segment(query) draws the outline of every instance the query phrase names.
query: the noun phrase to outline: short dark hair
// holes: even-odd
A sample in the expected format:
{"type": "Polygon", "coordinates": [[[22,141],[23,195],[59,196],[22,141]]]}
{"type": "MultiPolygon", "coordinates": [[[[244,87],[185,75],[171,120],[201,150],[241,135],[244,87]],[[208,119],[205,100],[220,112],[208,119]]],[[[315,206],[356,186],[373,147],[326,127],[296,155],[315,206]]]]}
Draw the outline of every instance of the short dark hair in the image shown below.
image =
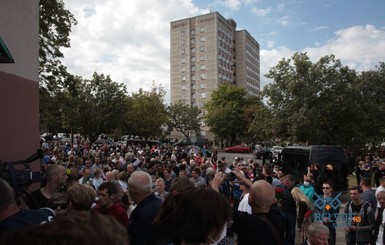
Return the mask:
{"type": "Polygon", "coordinates": [[[333,186],[331,182],[330,181],[326,181],[322,183],[322,185],[326,184],[329,185],[333,190],[333,186]]]}
{"type": "Polygon", "coordinates": [[[204,242],[208,235],[213,231],[215,235],[219,235],[223,227],[226,223],[230,222],[232,211],[230,203],[219,193],[210,188],[199,187],[192,189],[192,191],[181,200],[181,205],[178,205],[176,211],[176,224],[180,224],[180,233],[183,241],[187,243],[200,243],[204,242]],[[187,220],[190,222],[185,222],[187,220]]]}
{"type": "Polygon", "coordinates": [[[99,186],[99,190],[107,190],[108,195],[116,194],[118,190],[117,191],[117,187],[115,183],[111,182],[104,182],[99,186]]]}
{"type": "Polygon", "coordinates": [[[356,190],[359,192],[360,192],[360,187],[358,186],[351,186],[349,189],[349,191],[356,190]]]}
{"type": "Polygon", "coordinates": [[[361,181],[362,185],[367,186],[371,186],[371,179],[367,177],[363,177],[362,179],[361,177],[361,181]]]}
{"type": "Polygon", "coordinates": [[[201,169],[198,167],[196,167],[192,170],[199,175],[201,175],[201,169]]]}

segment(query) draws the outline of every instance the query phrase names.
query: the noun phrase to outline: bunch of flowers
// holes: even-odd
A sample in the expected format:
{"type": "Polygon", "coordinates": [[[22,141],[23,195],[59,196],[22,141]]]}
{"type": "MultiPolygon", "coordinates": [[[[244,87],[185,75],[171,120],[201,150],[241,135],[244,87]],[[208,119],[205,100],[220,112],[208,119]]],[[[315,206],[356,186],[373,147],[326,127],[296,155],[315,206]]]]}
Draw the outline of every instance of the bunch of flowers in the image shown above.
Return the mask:
{"type": "Polygon", "coordinates": [[[284,194],[284,189],[282,188],[275,188],[275,198],[278,205],[279,206],[281,206],[285,195],[284,194]]]}

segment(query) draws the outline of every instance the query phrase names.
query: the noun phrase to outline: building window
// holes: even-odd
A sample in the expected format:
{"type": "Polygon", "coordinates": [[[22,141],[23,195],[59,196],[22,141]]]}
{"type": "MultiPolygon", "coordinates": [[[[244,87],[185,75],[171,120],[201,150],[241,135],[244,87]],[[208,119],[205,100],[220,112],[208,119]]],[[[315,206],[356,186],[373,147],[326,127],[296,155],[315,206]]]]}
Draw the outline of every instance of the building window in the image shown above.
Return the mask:
{"type": "Polygon", "coordinates": [[[194,93],[190,96],[195,99],[196,97],[196,95],[194,93]]]}
{"type": "Polygon", "coordinates": [[[194,84],[191,84],[191,88],[194,89],[196,88],[195,82],[194,84]]]}
{"type": "Polygon", "coordinates": [[[202,36],[200,39],[201,42],[205,42],[206,38],[205,36],[202,36]]]}
{"type": "Polygon", "coordinates": [[[194,55],[192,58],[191,56],[191,61],[194,62],[195,62],[196,59],[194,55]]]}
{"type": "Polygon", "coordinates": [[[205,46],[203,45],[201,46],[200,47],[200,51],[203,52],[205,51],[205,46]]]}
{"type": "Polygon", "coordinates": [[[200,78],[201,76],[201,80],[205,80],[206,78],[206,74],[201,74],[200,78]]]}
{"type": "Polygon", "coordinates": [[[200,94],[201,98],[206,98],[206,93],[202,93],[200,94]]]}
{"type": "Polygon", "coordinates": [[[206,69],[206,65],[202,64],[200,67],[201,70],[205,70],[206,69]]]}
{"type": "Polygon", "coordinates": [[[206,59],[205,56],[206,55],[201,55],[200,58],[201,61],[204,61],[206,59]]]}
{"type": "Polygon", "coordinates": [[[181,99],[185,100],[186,98],[186,94],[182,94],[181,97],[181,99]]]}
{"type": "Polygon", "coordinates": [[[185,49],[183,47],[181,50],[181,54],[184,55],[185,53],[185,49]]]}
{"type": "Polygon", "coordinates": [[[182,85],[181,88],[182,90],[186,90],[187,86],[186,88],[186,85],[182,85]]]}
{"type": "Polygon", "coordinates": [[[206,84],[205,83],[201,83],[200,87],[203,89],[206,88],[206,84]]]}
{"type": "Polygon", "coordinates": [[[196,66],[191,66],[191,71],[196,71],[196,66]]]}
{"type": "Polygon", "coordinates": [[[186,58],[181,58],[181,63],[183,63],[181,64],[186,63],[186,58]]]}
{"type": "Polygon", "coordinates": [[[182,38],[181,43],[182,46],[185,45],[185,39],[184,41],[182,38]]]}
{"type": "Polygon", "coordinates": [[[183,30],[180,32],[180,36],[183,37],[185,35],[185,31],[183,30]]]}
{"type": "Polygon", "coordinates": [[[181,80],[184,81],[186,81],[186,76],[184,74],[182,77],[181,75],[181,80]]]}
{"type": "Polygon", "coordinates": [[[196,75],[193,75],[192,78],[193,81],[197,80],[196,79],[196,75]]]}
{"type": "Polygon", "coordinates": [[[206,27],[205,26],[201,26],[203,27],[200,27],[200,31],[201,33],[206,31],[206,27]]]}
{"type": "Polygon", "coordinates": [[[186,67],[184,65],[181,69],[181,72],[186,72],[186,67]]]}
{"type": "Polygon", "coordinates": [[[191,31],[191,35],[195,35],[195,29],[192,29],[191,31]]]}
{"type": "Polygon", "coordinates": [[[192,49],[191,47],[191,52],[194,53],[196,52],[196,48],[194,46],[192,49]]]}
{"type": "Polygon", "coordinates": [[[191,39],[191,44],[195,44],[195,39],[191,39]]]}

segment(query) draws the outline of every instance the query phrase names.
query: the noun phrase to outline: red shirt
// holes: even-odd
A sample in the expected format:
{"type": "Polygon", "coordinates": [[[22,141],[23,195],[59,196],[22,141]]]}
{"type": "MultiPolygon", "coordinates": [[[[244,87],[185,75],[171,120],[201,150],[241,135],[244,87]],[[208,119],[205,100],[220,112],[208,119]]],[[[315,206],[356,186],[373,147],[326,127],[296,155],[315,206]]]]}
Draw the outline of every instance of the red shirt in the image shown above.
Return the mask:
{"type": "Polygon", "coordinates": [[[126,209],[123,208],[122,205],[115,203],[111,206],[107,208],[101,207],[97,202],[97,205],[92,209],[95,211],[99,213],[115,217],[120,223],[124,225],[124,227],[127,227],[129,222],[128,215],[126,209]]]}

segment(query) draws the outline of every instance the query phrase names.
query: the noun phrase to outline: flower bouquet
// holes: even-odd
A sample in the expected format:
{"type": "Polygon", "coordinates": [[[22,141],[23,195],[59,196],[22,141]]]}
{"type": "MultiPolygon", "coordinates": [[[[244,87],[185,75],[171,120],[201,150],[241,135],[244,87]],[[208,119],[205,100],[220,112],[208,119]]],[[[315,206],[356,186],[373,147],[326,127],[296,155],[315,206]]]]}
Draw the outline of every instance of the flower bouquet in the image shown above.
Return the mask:
{"type": "Polygon", "coordinates": [[[282,188],[275,188],[275,196],[276,202],[279,207],[282,207],[282,202],[285,196],[284,193],[284,189],[282,188]]]}

